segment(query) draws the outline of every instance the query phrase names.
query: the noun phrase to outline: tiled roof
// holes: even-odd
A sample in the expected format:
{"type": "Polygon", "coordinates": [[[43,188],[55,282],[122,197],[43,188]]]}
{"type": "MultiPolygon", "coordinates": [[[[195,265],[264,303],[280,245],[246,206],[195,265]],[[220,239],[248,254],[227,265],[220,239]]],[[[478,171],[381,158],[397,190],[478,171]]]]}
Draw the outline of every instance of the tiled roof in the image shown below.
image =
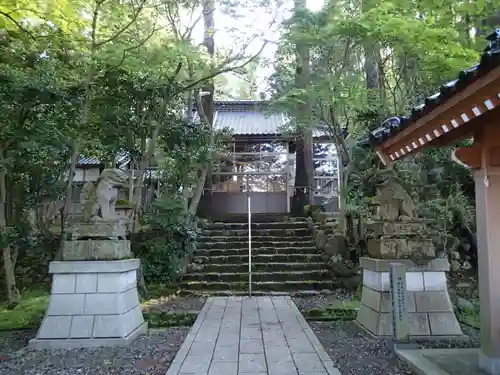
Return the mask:
{"type": "Polygon", "coordinates": [[[228,127],[234,135],[277,135],[284,132],[283,128],[286,124],[285,116],[281,113],[265,113],[269,106],[269,102],[265,101],[241,100],[243,101],[214,101],[214,123],[215,129],[220,130],[228,127]]]}
{"type": "Polygon", "coordinates": [[[377,146],[393,136],[431,111],[442,104],[479,78],[500,65],[500,29],[495,29],[497,30],[487,37],[488,45],[481,58],[480,63],[461,72],[456,80],[446,83],[441,87],[439,92],[425,99],[424,103],[418,106],[413,108],[410,115],[400,117],[396,116],[388,119],[383,122],[380,127],[370,133],[369,138],[369,143],[373,146],[377,146]]]}
{"type": "MultiPolygon", "coordinates": [[[[89,157],[82,155],[80,155],[80,159],[78,160],[76,164],[80,166],[96,166],[96,167],[101,165],[101,161],[96,157],[89,157]]],[[[118,154],[116,158],[116,162],[119,166],[124,165],[125,165],[130,161],[130,157],[128,153],[127,152],[123,152],[118,154]]]]}
{"type": "Polygon", "coordinates": [[[284,124],[284,119],[282,114],[274,114],[266,115],[261,112],[239,111],[218,111],[214,117],[215,123],[215,129],[220,130],[227,128],[231,129],[231,132],[236,135],[268,135],[281,134],[284,124]]]}
{"type": "Polygon", "coordinates": [[[77,161],[77,165],[97,166],[101,165],[101,163],[99,159],[95,157],[88,157],[81,155],[79,160],[77,161]]]}
{"type": "MultiPolygon", "coordinates": [[[[235,100],[233,101],[214,101],[214,113],[215,129],[220,130],[228,127],[233,135],[281,135],[287,133],[288,127],[292,120],[283,113],[279,113],[268,111],[270,102],[266,101],[250,100],[235,100]]],[[[320,127],[313,129],[313,137],[323,137],[327,133],[320,127]]],[[[195,114],[195,121],[199,121],[197,114],[195,114]]]]}

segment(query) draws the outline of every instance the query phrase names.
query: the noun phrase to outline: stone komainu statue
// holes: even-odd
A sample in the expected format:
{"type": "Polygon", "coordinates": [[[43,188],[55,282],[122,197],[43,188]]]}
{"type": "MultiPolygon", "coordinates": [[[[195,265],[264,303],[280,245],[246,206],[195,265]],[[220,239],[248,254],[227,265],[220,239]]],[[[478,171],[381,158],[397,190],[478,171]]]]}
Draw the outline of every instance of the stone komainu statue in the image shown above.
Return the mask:
{"type": "Polygon", "coordinates": [[[378,192],[373,201],[378,207],[378,215],[381,219],[388,220],[397,220],[403,218],[412,219],[417,217],[414,203],[411,197],[405,189],[397,182],[391,178],[387,178],[378,190],[378,192]]]}
{"type": "Polygon", "coordinates": [[[118,196],[118,188],[125,186],[129,176],[125,171],[118,169],[104,169],[98,179],[95,186],[91,181],[84,184],[80,197],[81,202],[83,209],[83,221],[90,221],[95,220],[100,221],[110,221],[122,218],[115,213],[115,206],[118,196]]]}

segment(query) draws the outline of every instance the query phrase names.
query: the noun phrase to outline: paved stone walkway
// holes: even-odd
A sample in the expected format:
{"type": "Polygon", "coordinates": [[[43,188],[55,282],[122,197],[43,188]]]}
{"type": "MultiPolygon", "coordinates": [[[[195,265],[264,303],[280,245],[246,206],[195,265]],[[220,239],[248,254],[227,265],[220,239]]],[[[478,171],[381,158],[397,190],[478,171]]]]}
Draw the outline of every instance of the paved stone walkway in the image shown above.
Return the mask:
{"type": "Polygon", "coordinates": [[[166,375],[323,375],[341,375],[290,297],[286,296],[274,297],[213,297],[208,299],[186,339],[177,354],[166,375]]]}

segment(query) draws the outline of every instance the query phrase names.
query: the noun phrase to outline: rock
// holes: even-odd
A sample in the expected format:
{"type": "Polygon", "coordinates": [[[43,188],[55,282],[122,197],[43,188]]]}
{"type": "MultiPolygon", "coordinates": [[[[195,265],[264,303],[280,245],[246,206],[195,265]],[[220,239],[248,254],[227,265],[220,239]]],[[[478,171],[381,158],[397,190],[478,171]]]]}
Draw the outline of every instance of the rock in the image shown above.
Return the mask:
{"type": "Polygon", "coordinates": [[[309,230],[312,230],[314,226],[314,221],[311,217],[307,217],[306,222],[307,220],[307,226],[309,230]]]}
{"type": "Polygon", "coordinates": [[[324,230],[317,230],[316,233],[315,241],[316,243],[316,248],[319,250],[324,250],[325,248],[326,242],[326,238],[324,230]]]}
{"type": "Polygon", "coordinates": [[[203,265],[195,263],[193,263],[189,265],[190,272],[191,271],[196,272],[203,271],[204,267],[203,265]]]}
{"type": "Polygon", "coordinates": [[[448,257],[445,251],[441,251],[437,254],[437,258],[442,259],[447,259],[448,257]]]}
{"type": "Polygon", "coordinates": [[[361,279],[361,277],[359,276],[351,276],[353,277],[345,278],[340,281],[342,286],[347,290],[350,291],[355,291],[358,287],[360,283],[361,279]]]}
{"type": "Polygon", "coordinates": [[[352,277],[357,275],[357,270],[350,268],[349,268],[341,262],[330,262],[329,266],[336,277],[343,278],[347,278],[352,277]]]}
{"type": "Polygon", "coordinates": [[[343,258],[342,255],[338,254],[334,255],[332,255],[330,259],[331,262],[335,263],[339,263],[343,262],[343,258]]]}
{"type": "Polygon", "coordinates": [[[343,236],[334,234],[335,235],[332,235],[328,236],[327,242],[325,246],[325,252],[330,255],[334,255],[339,254],[345,257],[346,256],[348,255],[348,250],[343,236]]]}
{"type": "Polygon", "coordinates": [[[461,297],[457,297],[457,306],[460,308],[474,311],[475,309],[475,307],[473,303],[468,300],[461,297]]]}
{"type": "Polygon", "coordinates": [[[472,269],[472,266],[470,262],[468,261],[464,261],[461,267],[464,270],[468,270],[472,269]]]}
{"type": "Polygon", "coordinates": [[[321,255],[321,259],[324,261],[329,261],[330,259],[330,255],[326,254],[327,253],[322,253],[321,255]]]}
{"type": "Polygon", "coordinates": [[[463,242],[462,247],[465,252],[469,252],[471,248],[471,245],[468,243],[464,243],[463,242]]]}
{"type": "Polygon", "coordinates": [[[460,256],[459,252],[455,251],[451,251],[450,254],[450,259],[453,260],[460,260],[460,256]]]}
{"type": "Polygon", "coordinates": [[[460,262],[456,260],[452,260],[450,263],[450,268],[452,272],[457,272],[459,271],[461,267],[460,262]]]}

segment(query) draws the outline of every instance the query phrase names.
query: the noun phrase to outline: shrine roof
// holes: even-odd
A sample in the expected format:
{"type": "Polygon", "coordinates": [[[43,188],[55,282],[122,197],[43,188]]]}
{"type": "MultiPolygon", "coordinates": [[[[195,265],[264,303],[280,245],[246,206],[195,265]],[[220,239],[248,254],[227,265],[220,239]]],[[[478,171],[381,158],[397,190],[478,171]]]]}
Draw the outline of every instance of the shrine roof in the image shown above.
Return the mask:
{"type": "MultiPolygon", "coordinates": [[[[270,110],[270,102],[262,100],[230,100],[226,101],[214,101],[214,125],[217,130],[229,129],[234,136],[286,136],[289,132],[291,120],[285,113],[270,110]]],[[[313,136],[316,138],[324,137],[326,133],[319,125],[313,131],[313,136]]],[[[194,120],[199,121],[198,115],[195,113],[194,120]]]]}
{"type": "Polygon", "coordinates": [[[287,124],[286,119],[283,113],[267,113],[270,103],[267,101],[242,100],[236,101],[214,101],[214,121],[215,129],[220,130],[229,128],[234,135],[278,135],[283,133],[283,128],[287,124]]]}
{"type": "Polygon", "coordinates": [[[456,79],[441,86],[439,92],[426,98],[422,104],[413,108],[408,116],[395,116],[387,119],[376,129],[369,134],[369,144],[376,147],[393,137],[403,130],[447,101],[495,68],[500,67],[500,28],[487,37],[488,42],[488,46],[484,51],[479,63],[471,67],[460,72],[456,79]]]}

